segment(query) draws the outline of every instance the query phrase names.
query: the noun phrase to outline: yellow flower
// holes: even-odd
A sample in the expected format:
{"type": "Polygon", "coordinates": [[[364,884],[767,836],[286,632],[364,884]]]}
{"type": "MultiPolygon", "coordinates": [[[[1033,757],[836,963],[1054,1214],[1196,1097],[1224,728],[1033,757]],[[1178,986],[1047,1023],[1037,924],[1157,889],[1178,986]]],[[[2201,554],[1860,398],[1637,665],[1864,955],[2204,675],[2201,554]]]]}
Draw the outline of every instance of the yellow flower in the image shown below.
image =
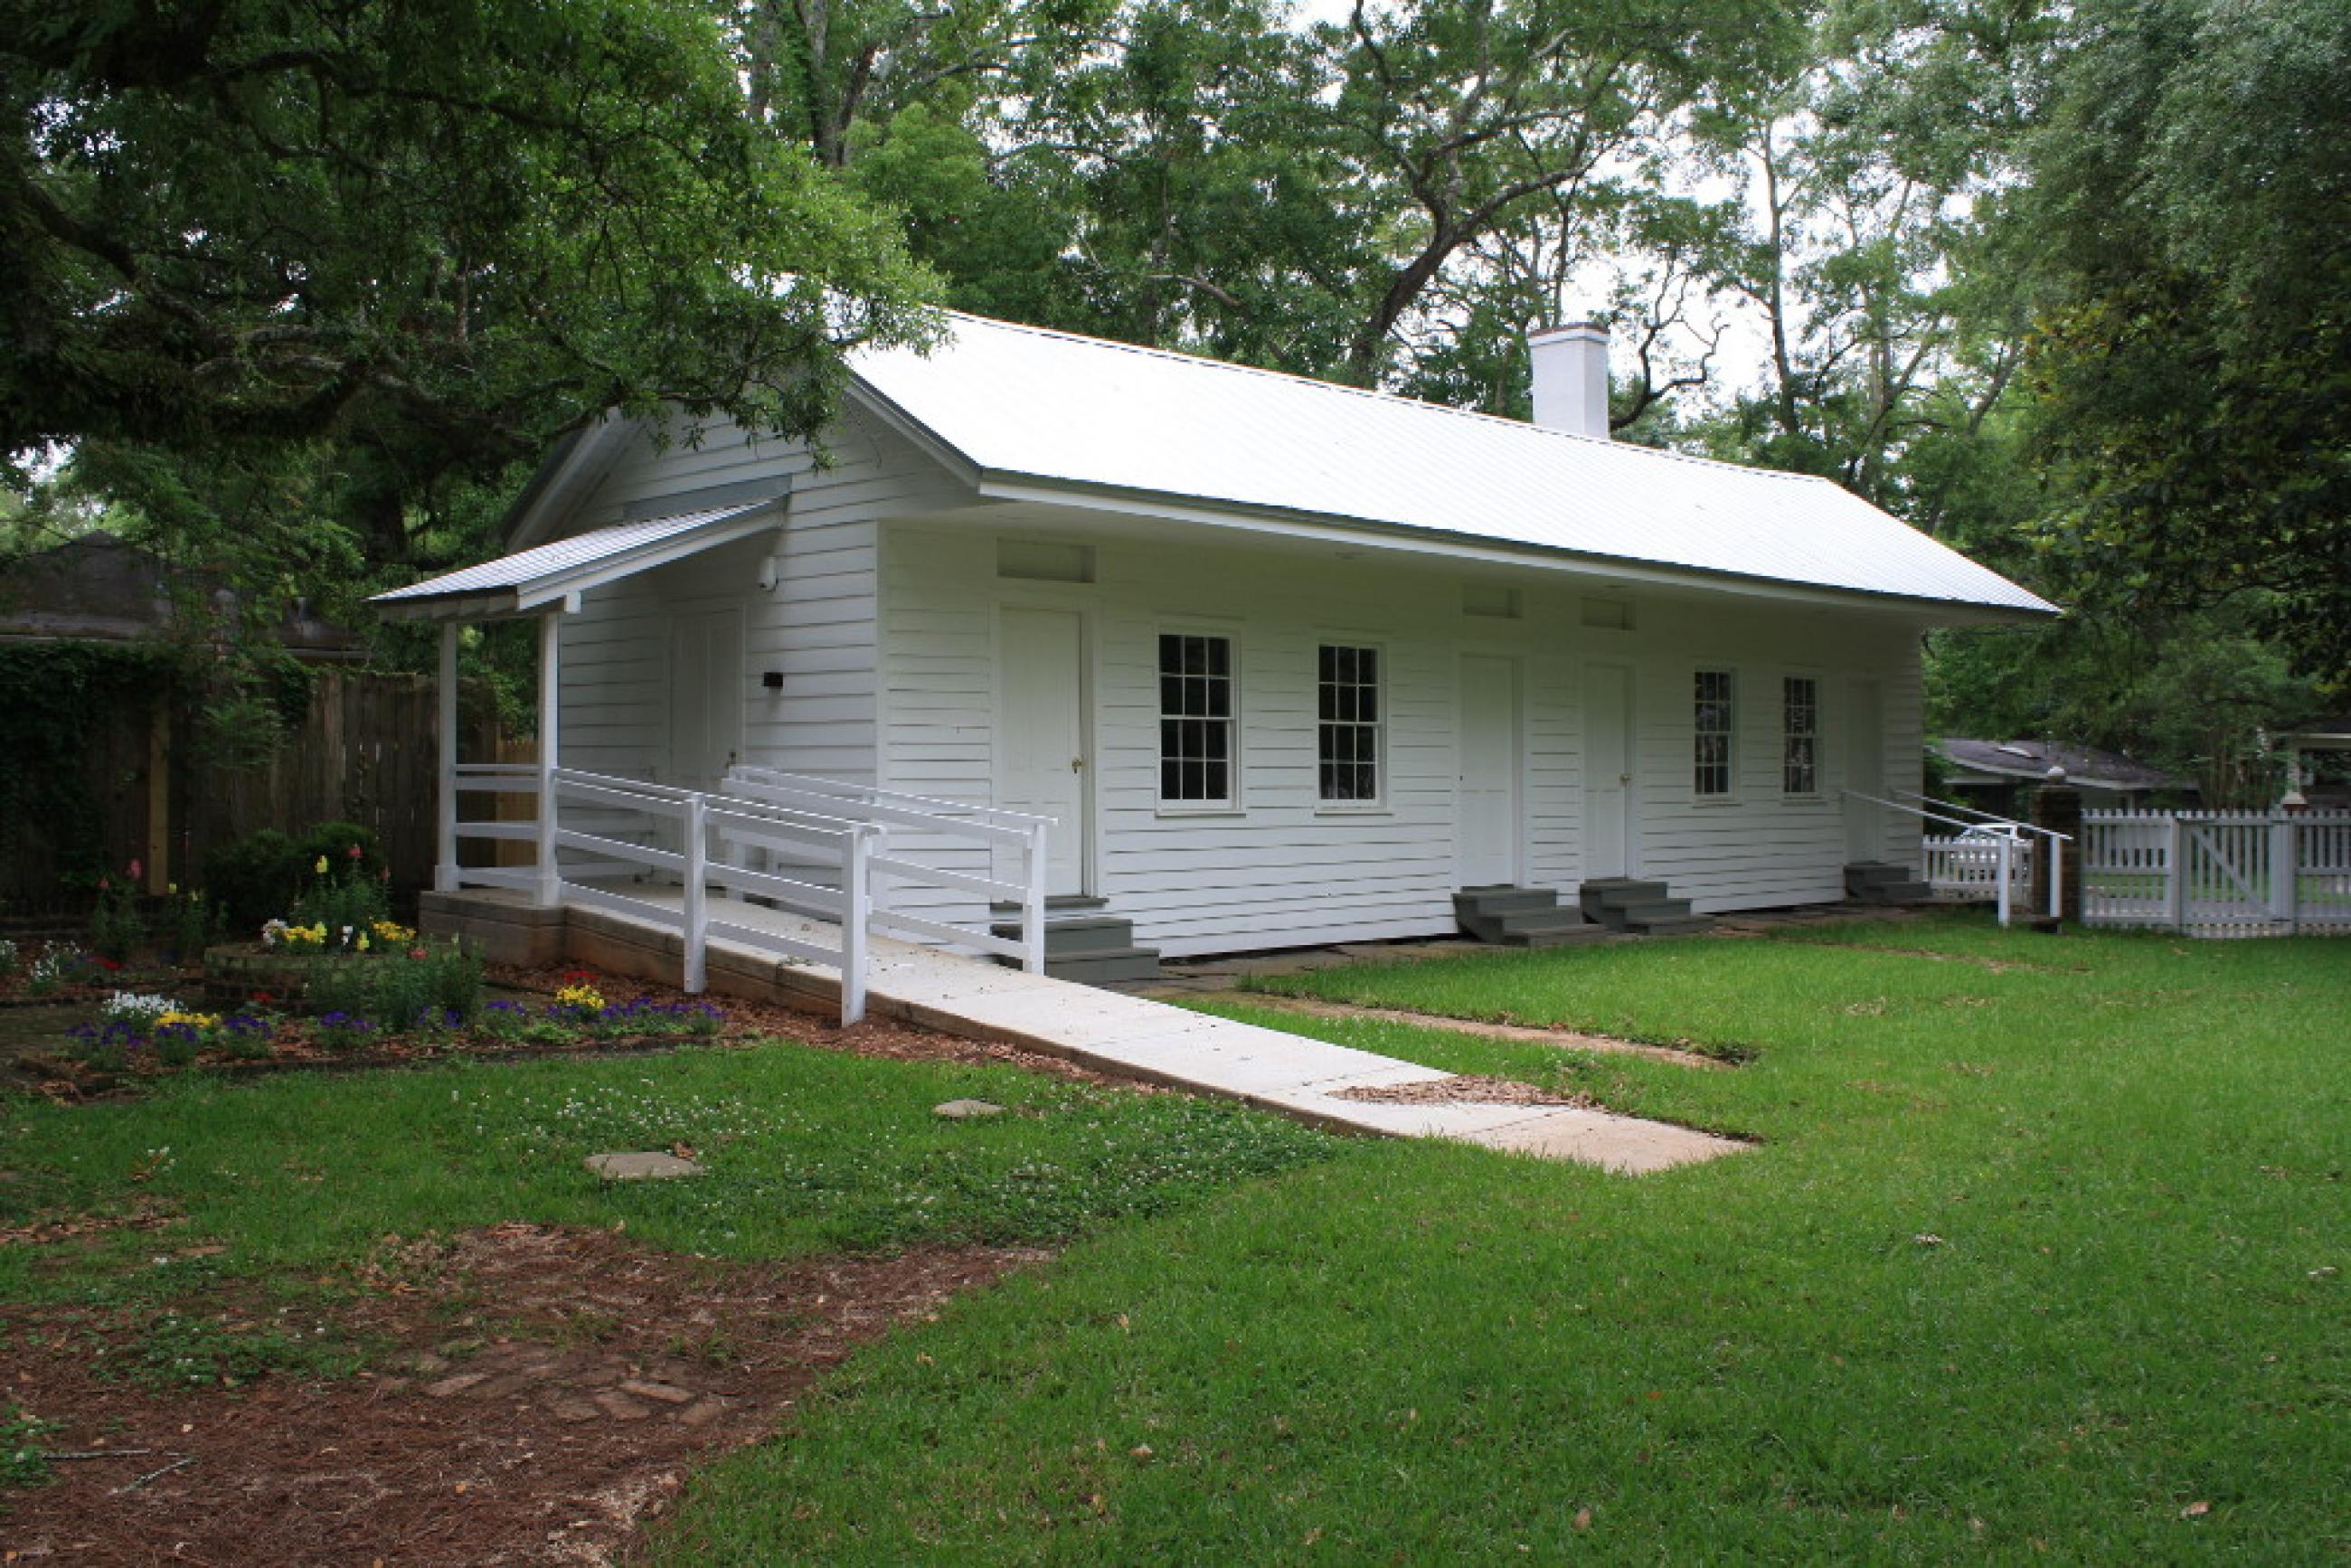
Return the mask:
{"type": "Polygon", "coordinates": [[[175,1025],[188,1025],[201,1031],[216,1028],[220,1022],[220,1016],[173,1009],[159,1016],[155,1021],[155,1028],[175,1025]]]}
{"type": "Polygon", "coordinates": [[[322,854],[317,858],[314,869],[317,874],[323,875],[327,873],[329,867],[328,858],[322,854]]]}
{"type": "Polygon", "coordinates": [[[357,950],[364,952],[368,950],[370,946],[369,936],[363,932],[357,936],[355,944],[357,950]]]}
{"type": "Polygon", "coordinates": [[[587,985],[571,985],[559,989],[555,996],[558,1005],[599,1012],[605,1005],[605,1000],[598,990],[587,985]]]}

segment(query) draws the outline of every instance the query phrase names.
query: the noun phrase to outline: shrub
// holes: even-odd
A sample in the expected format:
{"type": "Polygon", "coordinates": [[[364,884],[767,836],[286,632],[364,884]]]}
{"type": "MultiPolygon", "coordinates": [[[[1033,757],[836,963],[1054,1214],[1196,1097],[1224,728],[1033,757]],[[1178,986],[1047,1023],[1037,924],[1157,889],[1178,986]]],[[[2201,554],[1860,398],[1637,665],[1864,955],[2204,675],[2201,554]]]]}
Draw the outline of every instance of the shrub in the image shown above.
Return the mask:
{"type": "Polygon", "coordinates": [[[221,911],[198,890],[182,891],[174,884],[164,911],[163,923],[170,935],[170,951],[177,962],[184,964],[200,959],[205,948],[216,939],[221,929],[221,911]]]}
{"type": "Polygon", "coordinates": [[[250,935],[267,920],[286,914],[299,889],[303,862],[292,839],[277,830],[267,829],[214,849],[204,859],[204,882],[225,912],[231,930],[250,935]]]}
{"type": "Polygon", "coordinates": [[[16,973],[21,965],[22,959],[20,948],[15,941],[0,937],[0,978],[5,978],[16,973]]]}
{"type": "Polygon", "coordinates": [[[30,997],[46,996],[79,980],[87,969],[87,962],[77,949],[52,946],[45,947],[34,960],[26,973],[26,990],[30,997]]]}
{"type": "Polygon", "coordinates": [[[145,941],[146,930],[139,907],[136,880],[140,873],[139,862],[131,863],[128,878],[100,877],[98,896],[91,921],[91,945],[100,956],[119,963],[127,959],[145,941]]]}
{"type": "Polygon", "coordinates": [[[318,1019],[317,1033],[319,1043],[330,1051],[340,1052],[358,1050],[374,1042],[379,1032],[378,1026],[368,1018],[337,1009],[324,1014],[318,1019]]]}

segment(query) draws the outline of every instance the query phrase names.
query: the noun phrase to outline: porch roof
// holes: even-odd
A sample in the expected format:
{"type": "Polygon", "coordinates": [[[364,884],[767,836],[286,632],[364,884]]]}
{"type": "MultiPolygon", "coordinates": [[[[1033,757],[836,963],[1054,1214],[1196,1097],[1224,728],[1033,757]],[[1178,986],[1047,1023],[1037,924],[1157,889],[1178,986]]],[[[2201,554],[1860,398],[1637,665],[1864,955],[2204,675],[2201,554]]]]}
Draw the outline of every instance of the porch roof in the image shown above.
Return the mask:
{"type": "Polygon", "coordinates": [[[747,503],[634,520],[572,536],[373,596],[369,602],[390,619],[467,621],[505,618],[527,613],[604,584],[775,527],[775,497],[747,503]]]}

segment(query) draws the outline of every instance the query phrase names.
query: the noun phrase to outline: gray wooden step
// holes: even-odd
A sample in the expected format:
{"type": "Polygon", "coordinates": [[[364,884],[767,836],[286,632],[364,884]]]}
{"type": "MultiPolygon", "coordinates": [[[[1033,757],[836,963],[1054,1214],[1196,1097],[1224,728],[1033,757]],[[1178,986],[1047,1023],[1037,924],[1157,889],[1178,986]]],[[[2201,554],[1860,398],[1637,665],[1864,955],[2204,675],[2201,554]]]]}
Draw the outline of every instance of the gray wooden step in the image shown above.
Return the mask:
{"type": "MultiPolygon", "coordinates": [[[[1134,944],[1133,921],[1107,913],[1107,902],[1096,896],[1061,895],[1047,899],[1045,913],[1045,971],[1050,977],[1089,985],[1153,981],[1159,977],[1159,951],[1134,944]]],[[[990,933],[1001,938],[1017,941],[1022,934],[1019,904],[992,904],[990,933]]],[[[1017,967],[1018,961],[998,955],[998,962],[1017,967]]]]}
{"type": "Polygon", "coordinates": [[[1586,880],[1579,888],[1579,902],[1585,914],[1609,929],[1636,935],[1678,935],[1711,929],[1714,918],[1694,913],[1688,900],[1673,897],[1667,883],[1652,879],[1612,878],[1586,880]]]}
{"type": "Polygon", "coordinates": [[[1843,871],[1847,895],[1856,901],[1875,904],[1906,904],[1930,901],[1934,895],[1931,884],[1917,879],[1915,872],[1904,863],[1881,861],[1847,862],[1843,871]]]}
{"type": "Polygon", "coordinates": [[[1605,935],[1605,930],[1591,924],[1579,908],[1560,905],[1556,891],[1503,885],[1464,888],[1454,894],[1455,915],[1462,929],[1483,943],[1521,947],[1552,946],[1594,939],[1605,935]]]}

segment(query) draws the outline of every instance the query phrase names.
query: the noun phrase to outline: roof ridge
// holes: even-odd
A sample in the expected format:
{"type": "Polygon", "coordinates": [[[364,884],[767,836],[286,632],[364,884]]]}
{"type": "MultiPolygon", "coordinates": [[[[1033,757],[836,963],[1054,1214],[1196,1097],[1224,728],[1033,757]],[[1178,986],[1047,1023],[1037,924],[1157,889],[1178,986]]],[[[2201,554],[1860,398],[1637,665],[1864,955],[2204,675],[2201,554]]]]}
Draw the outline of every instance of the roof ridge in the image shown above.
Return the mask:
{"type": "Polygon", "coordinates": [[[1253,375],[1380,402],[1437,413],[1573,443],[1667,459],[1755,476],[1825,484],[1834,483],[1823,476],[1766,467],[1555,429],[1478,410],[1465,409],[1374,389],[1355,387],[1311,376],[1171,350],[941,308],[944,316],[988,327],[1231,372],[1253,375]]]}

